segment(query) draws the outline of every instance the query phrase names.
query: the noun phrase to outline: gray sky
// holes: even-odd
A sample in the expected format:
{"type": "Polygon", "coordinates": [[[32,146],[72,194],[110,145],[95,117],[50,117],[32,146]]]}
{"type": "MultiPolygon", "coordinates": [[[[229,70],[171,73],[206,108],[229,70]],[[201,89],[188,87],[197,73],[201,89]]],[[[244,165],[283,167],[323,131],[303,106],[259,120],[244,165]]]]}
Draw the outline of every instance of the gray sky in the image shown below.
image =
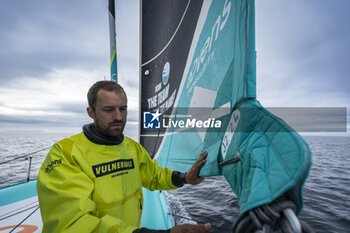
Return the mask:
{"type": "Polygon", "coordinates": [[[349,93],[350,87],[349,75],[350,71],[350,32],[349,28],[350,16],[350,1],[346,0],[295,0],[291,1],[285,0],[270,0],[262,1],[256,0],[256,28],[257,32],[256,39],[258,59],[257,67],[258,71],[258,97],[266,106],[288,106],[349,107],[350,103],[349,93]]]}
{"type": "MultiPolygon", "coordinates": [[[[109,79],[109,40],[107,6],[107,0],[62,0],[58,1],[36,0],[1,0],[0,12],[0,129],[38,129],[68,131],[74,133],[80,131],[82,125],[91,122],[85,112],[86,104],[86,92],[93,83],[104,78],[109,79]]],[[[349,27],[350,17],[350,0],[264,0],[256,0],[256,33],[258,98],[265,107],[350,107],[349,89],[350,33],[349,27]]],[[[128,94],[129,108],[127,134],[135,138],[137,134],[138,85],[139,41],[139,0],[117,0],[117,21],[118,65],[119,79],[128,94]]]]}

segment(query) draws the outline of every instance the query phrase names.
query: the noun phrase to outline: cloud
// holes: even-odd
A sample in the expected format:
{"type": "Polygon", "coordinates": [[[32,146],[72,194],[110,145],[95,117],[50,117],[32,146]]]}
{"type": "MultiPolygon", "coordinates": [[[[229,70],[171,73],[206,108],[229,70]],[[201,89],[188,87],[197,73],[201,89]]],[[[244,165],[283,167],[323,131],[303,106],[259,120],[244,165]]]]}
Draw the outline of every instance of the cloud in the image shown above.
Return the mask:
{"type": "Polygon", "coordinates": [[[346,1],[338,1],[338,3],[322,0],[324,1],[280,1],[256,2],[256,27],[257,34],[256,38],[258,59],[258,75],[257,79],[258,85],[258,96],[266,103],[273,106],[345,106],[350,107],[348,90],[350,86],[348,75],[350,71],[349,64],[350,56],[348,42],[350,38],[350,31],[343,29],[350,20],[349,12],[350,4],[346,1]]]}
{"type": "MultiPolygon", "coordinates": [[[[80,128],[82,124],[92,122],[85,114],[86,102],[86,92],[93,83],[104,78],[109,79],[109,42],[107,1],[84,0],[70,0],[54,1],[38,0],[34,1],[18,0],[3,0],[0,10],[0,119],[2,126],[16,127],[16,125],[55,126],[63,126],[80,128]]],[[[268,1],[256,1],[256,37],[258,61],[257,74],[258,99],[266,106],[328,106],[350,107],[348,90],[350,81],[348,81],[350,53],[348,43],[350,36],[349,30],[345,30],[350,19],[348,0],[339,0],[335,3],[329,0],[305,1],[270,0],[268,1]]],[[[139,1],[135,0],[116,1],[118,69],[120,83],[125,89],[128,95],[128,129],[133,135],[137,135],[139,99],[139,1]]]]}
{"type": "Polygon", "coordinates": [[[0,83],[5,86],[7,81],[12,79],[27,76],[39,78],[44,78],[46,74],[51,72],[55,69],[65,69],[73,67],[79,67],[85,69],[91,69],[91,67],[100,67],[104,60],[108,68],[109,49],[107,15],[105,5],[95,1],[46,1],[42,0],[34,1],[10,1],[6,0],[2,5],[0,12],[1,18],[0,28],[2,36],[0,47],[2,52],[0,55],[0,83]]]}
{"type": "Polygon", "coordinates": [[[3,127],[13,127],[15,122],[22,127],[26,124],[30,127],[36,128],[49,127],[80,127],[83,122],[90,122],[85,113],[86,103],[86,93],[90,85],[92,84],[96,74],[79,70],[57,70],[47,75],[44,81],[33,77],[27,77],[11,81],[9,85],[0,87],[0,114],[3,127]]]}

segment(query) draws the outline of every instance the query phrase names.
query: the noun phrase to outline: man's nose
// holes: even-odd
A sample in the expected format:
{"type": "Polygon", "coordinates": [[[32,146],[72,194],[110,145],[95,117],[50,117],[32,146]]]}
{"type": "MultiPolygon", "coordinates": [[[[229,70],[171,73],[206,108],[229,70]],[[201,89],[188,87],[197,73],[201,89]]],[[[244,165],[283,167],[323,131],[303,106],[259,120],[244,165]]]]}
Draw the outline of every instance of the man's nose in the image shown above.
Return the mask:
{"type": "Polygon", "coordinates": [[[122,115],[120,110],[118,109],[116,109],[113,113],[113,118],[114,120],[118,120],[118,121],[122,120],[122,115]]]}

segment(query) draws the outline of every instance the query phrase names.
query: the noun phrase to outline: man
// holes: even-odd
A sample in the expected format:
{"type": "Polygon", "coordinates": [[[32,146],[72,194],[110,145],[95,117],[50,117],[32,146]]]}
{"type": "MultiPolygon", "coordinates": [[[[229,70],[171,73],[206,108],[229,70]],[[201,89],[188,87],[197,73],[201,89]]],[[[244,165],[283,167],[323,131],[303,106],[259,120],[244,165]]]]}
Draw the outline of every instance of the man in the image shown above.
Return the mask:
{"type": "Polygon", "coordinates": [[[142,186],[150,190],[161,189],[174,189],[180,187],[185,183],[198,184],[205,178],[198,178],[199,171],[204,164],[207,153],[202,153],[197,161],[186,174],[159,167],[156,161],[152,160],[144,148],[138,143],[123,135],[127,117],[127,97],[122,87],[112,81],[101,81],[94,84],[88,92],[88,104],[87,113],[94,120],[93,124],[85,125],[81,133],[62,140],[53,146],[47,156],[39,172],[37,188],[43,223],[43,232],[73,232],[77,233],[94,232],[153,233],[159,232],[182,233],[206,233],[210,231],[211,224],[197,225],[188,224],[176,226],[164,231],[141,228],[140,223],[143,201],[142,186]]]}

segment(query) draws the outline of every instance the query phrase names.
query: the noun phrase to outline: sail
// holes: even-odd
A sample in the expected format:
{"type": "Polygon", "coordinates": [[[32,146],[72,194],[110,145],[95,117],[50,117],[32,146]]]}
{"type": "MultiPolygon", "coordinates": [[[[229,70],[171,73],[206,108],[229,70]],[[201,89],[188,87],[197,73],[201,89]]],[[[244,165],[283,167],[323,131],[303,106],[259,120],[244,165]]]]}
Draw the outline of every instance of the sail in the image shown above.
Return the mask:
{"type": "Polygon", "coordinates": [[[116,28],[115,17],[115,0],[108,0],[108,12],[109,24],[110,44],[110,70],[111,80],[117,82],[118,82],[117,68],[117,64],[116,37],[116,28]]]}
{"type": "MultiPolygon", "coordinates": [[[[255,98],[255,65],[248,66],[248,64],[255,64],[255,51],[253,39],[249,41],[248,37],[254,38],[254,31],[250,32],[248,12],[249,4],[245,1],[191,1],[165,1],[163,5],[156,1],[143,2],[142,13],[142,40],[141,117],[142,121],[147,124],[147,112],[154,112],[158,110],[163,114],[160,123],[167,121],[175,122],[178,116],[188,115],[196,119],[202,119],[205,114],[208,119],[215,109],[229,110],[241,99],[247,97],[255,98]]],[[[201,151],[205,148],[210,156],[206,165],[200,173],[205,176],[218,175],[217,156],[213,156],[220,146],[222,137],[214,142],[206,136],[205,129],[181,129],[174,127],[165,128],[164,125],[158,129],[147,127],[141,127],[141,140],[150,154],[156,156],[160,164],[184,171],[188,169],[201,151]],[[183,164],[183,160],[189,163],[183,164]]]]}
{"type": "Polygon", "coordinates": [[[186,171],[193,163],[202,150],[206,150],[209,155],[207,163],[201,171],[201,175],[205,176],[220,175],[217,163],[217,152],[221,145],[224,123],[223,121],[218,133],[204,127],[170,127],[164,123],[175,122],[179,120],[188,121],[186,115],[196,120],[215,119],[215,113],[229,115],[233,106],[242,99],[248,97],[255,98],[255,69],[254,22],[251,18],[255,7],[246,1],[196,1],[185,0],[181,1],[165,1],[161,4],[157,1],[142,2],[142,56],[141,79],[141,119],[144,124],[141,128],[141,141],[151,155],[156,156],[159,163],[177,170],[186,171]],[[158,119],[161,126],[150,126],[149,115],[158,111],[162,114],[158,119]],[[186,119],[179,119],[185,116],[186,119]]]}
{"type": "Polygon", "coordinates": [[[302,205],[302,195],[301,190],[311,165],[311,153],[305,141],[281,119],[268,112],[256,99],[256,69],[254,0],[220,0],[216,1],[206,0],[171,0],[165,1],[149,0],[141,2],[141,81],[140,141],[151,155],[156,158],[159,164],[185,173],[196,160],[202,151],[207,151],[208,155],[206,163],[200,171],[200,176],[211,176],[224,175],[239,199],[241,215],[254,208],[270,202],[287,193],[296,204],[300,212],[302,205]]]}

